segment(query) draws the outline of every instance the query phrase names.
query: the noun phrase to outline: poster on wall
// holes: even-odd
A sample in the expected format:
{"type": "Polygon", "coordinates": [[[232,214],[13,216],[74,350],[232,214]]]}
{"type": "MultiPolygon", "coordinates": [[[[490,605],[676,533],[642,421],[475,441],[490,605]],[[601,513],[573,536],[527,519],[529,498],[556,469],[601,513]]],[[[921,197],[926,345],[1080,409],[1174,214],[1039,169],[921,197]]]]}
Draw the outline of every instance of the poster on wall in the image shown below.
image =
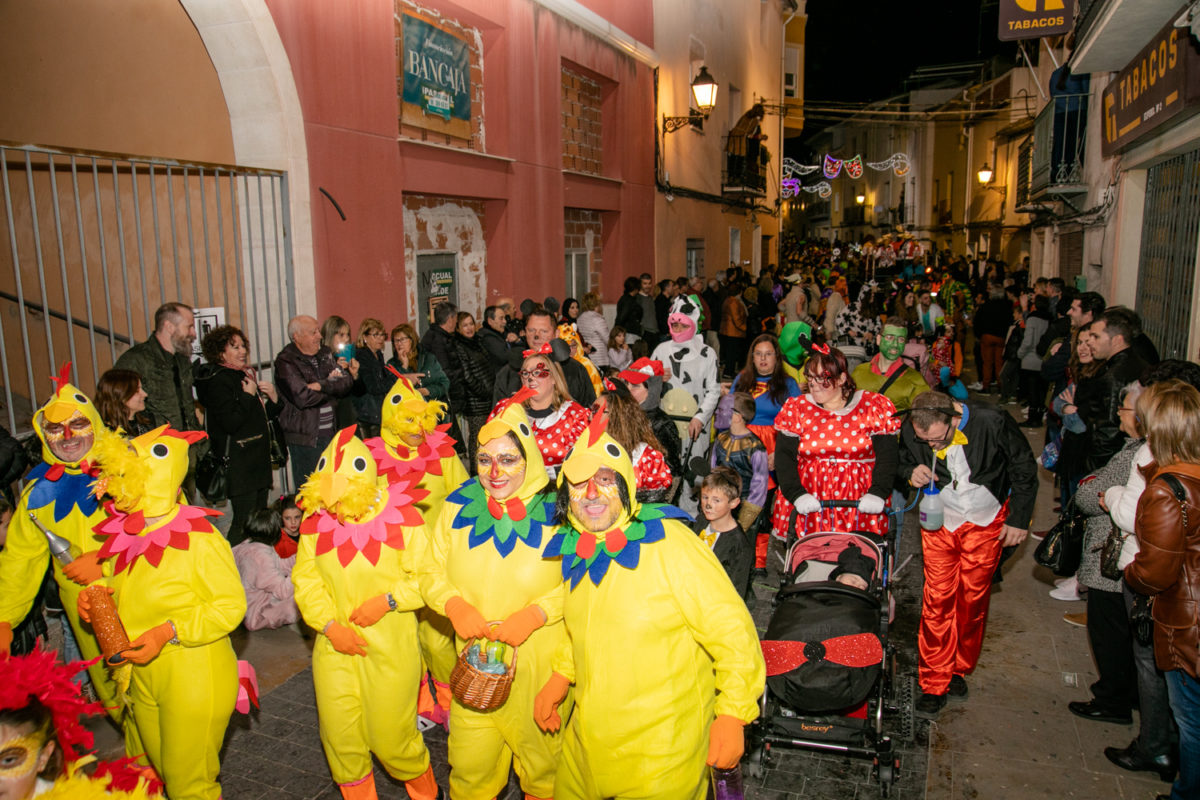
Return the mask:
{"type": "Polygon", "coordinates": [[[194,325],[196,337],[192,344],[193,356],[197,358],[201,357],[201,342],[206,335],[214,329],[225,324],[226,312],[224,307],[193,308],[194,318],[194,325]]]}
{"type": "Polygon", "coordinates": [[[465,138],[471,136],[470,47],[465,38],[443,26],[405,12],[401,24],[401,123],[465,138]]]}
{"type": "Polygon", "coordinates": [[[429,319],[432,323],[434,309],[439,304],[452,301],[454,285],[454,271],[452,267],[445,269],[436,269],[428,272],[426,278],[428,282],[428,309],[429,319]]]}

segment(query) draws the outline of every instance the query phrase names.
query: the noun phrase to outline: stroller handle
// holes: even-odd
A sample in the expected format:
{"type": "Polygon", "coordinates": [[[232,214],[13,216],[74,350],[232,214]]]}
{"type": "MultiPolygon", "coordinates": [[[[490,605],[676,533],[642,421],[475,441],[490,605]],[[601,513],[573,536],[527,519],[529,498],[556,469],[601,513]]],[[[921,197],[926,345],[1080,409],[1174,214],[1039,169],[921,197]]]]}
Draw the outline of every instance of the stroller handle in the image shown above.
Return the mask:
{"type": "Polygon", "coordinates": [[[821,500],[820,503],[822,508],[858,508],[858,500],[821,500]]]}

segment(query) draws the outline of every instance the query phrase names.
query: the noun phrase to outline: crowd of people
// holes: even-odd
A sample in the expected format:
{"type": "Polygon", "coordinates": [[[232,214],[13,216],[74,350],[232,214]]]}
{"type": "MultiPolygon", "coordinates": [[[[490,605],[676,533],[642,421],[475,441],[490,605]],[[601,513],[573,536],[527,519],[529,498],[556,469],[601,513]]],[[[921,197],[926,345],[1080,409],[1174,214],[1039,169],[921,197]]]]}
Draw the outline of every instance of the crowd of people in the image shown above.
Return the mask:
{"type": "Polygon", "coordinates": [[[440,797],[420,728],[438,722],[449,727],[450,797],[493,798],[514,770],[527,797],[704,796],[706,766],[735,767],[764,687],[764,661],[750,616],[753,579],[765,577],[771,542],[820,530],[859,530],[883,536],[900,524],[912,493],[940,495],[945,518],[921,532],[924,569],[916,713],[933,719],[951,699],[964,699],[982,647],[990,592],[1002,564],[1029,535],[1040,466],[1056,473],[1063,508],[1086,516],[1087,539],[1078,575],[1055,588],[1058,597],[1087,597],[1086,624],[1100,678],[1070,710],[1085,719],[1128,722],[1135,704],[1142,710],[1138,738],[1104,752],[1117,765],[1175,780],[1175,799],[1200,792],[1200,628],[1195,601],[1200,499],[1200,365],[1159,360],[1135,313],[1053,279],[1028,282],[1028,270],[937,253],[874,276],[854,249],[811,245],[754,277],[735,265],[711,279],[629,276],[610,327],[599,294],[539,302],[500,297],[476,319],[447,301],[434,307],[427,332],[366,317],[355,330],[343,317],[294,317],[268,382],[249,361],[250,339],[231,324],[208,331],[193,364],[194,323],[188,306],[168,302],[157,311],[152,337],[126,351],[88,397],[63,372],[33,420],[38,444],[0,554],[0,650],[34,652],[43,602],[61,603],[68,654],[109,659],[87,667],[93,690],[124,732],[127,754],[154,767],[172,798],[219,797],[219,746],[244,674],[228,643],[231,630],[307,624],[325,757],[344,798],[375,798],[371,755],[417,799],[440,797]],[[456,677],[470,648],[521,659],[501,708],[480,707],[456,677]],[[111,595],[132,641],[115,653],[102,651],[92,585],[111,595]],[[203,508],[214,462],[222,473],[231,522],[222,537],[203,508]],[[185,669],[206,699],[199,710],[171,679],[185,669]],[[44,527],[69,542],[71,562],[52,561],[44,527]],[[285,464],[297,493],[267,502],[285,464]],[[1151,638],[1136,630],[1148,600],[1153,597],[1151,638]]]}

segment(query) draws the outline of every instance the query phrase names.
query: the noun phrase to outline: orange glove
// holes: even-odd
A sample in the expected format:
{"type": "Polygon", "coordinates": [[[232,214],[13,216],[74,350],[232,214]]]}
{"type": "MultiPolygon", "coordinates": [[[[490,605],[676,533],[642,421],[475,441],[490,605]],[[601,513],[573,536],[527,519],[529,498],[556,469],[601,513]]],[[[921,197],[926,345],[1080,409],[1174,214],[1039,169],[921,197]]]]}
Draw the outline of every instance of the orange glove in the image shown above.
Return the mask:
{"type": "Polygon", "coordinates": [[[138,637],[131,643],[130,648],[120,653],[125,659],[135,664],[144,665],[156,658],[166,644],[177,638],[174,626],[169,622],[165,622],[148,630],[138,637]]]}
{"type": "Polygon", "coordinates": [[[530,635],[546,623],[547,617],[540,607],[536,605],[530,605],[510,615],[498,626],[490,631],[488,635],[490,639],[498,640],[515,647],[523,644],[530,635]]]}
{"type": "Polygon", "coordinates": [[[367,599],[350,614],[350,622],[361,627],[369,627],[375,624],[391,609],[386,593],[367,599]]]}
{"type": "Polygon", "coordinates": [[[61,569],[67,578],[80,585],[85,586],[102,578],[99,551],[90,551],[81,555],[61,569]]]}
{"type": "Polygon", "coordinates": [[[324,632],[336,651],[344,654],[366,656],[367,641],[349,628],[335,621],[331,621],[327,626],[324,632]]]}
{"type": "Polygon", "coordinates": [[[558,673],[554,672],[536,696],[534,704],[534,715],[535,721],[539,728],[545,732],[556,732],[561,726],[561,718],[557,710],[558,706],[565,700],[570,684],[567,678],[558,673]]]}
{"type": "Polygon", "coordinates": [[[6,656],[10,654],[11,645],[13,638],[12,625],[6,622],[0,622],[0,655],[6,656]]]}
{"type": "Polygon", "coordinates": [[[488,637],[489,629],[488,623],[479,611],[460,596],[455,596],[446,602],[445,608],[447,617],[451,622],[458,636],[463,639],[482,638],[488,637]]]}
{"type": "MultiPolygon", "coordinates": [[[[77,597],[77,612],[81,621],[90,624],[90,605],[87,592],[81,592],[77,597]]],[[[115,591],[112,587],[106,586],[99,586],[110,595],[114,595],[115,591]]]]}
{"type": "Polygon", "coordinates": [[[744,752],[745,740],[743,729],[745,724],[741,719],[727,715],[718,715],[710,727],[710,741],[706,765],[724,769],[731,769],[738,764],[744,752]]]}

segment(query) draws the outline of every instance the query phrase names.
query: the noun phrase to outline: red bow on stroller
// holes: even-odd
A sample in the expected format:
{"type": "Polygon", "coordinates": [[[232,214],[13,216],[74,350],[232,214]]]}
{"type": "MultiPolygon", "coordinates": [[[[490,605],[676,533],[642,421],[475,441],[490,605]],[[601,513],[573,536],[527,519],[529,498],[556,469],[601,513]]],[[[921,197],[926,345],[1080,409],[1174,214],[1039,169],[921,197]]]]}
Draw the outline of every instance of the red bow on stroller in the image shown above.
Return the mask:
{"type": "Polygon", "coordinates": [[[767,676],[775,676],[787,673],[807,662],[827,661],[844,666],[861,668],[880,663],[883,658],[883,647],[878,635],[871,633],[861,633],[831,638],[823,642],[782,641],[760,641],[765,659],[767,676]]]}

